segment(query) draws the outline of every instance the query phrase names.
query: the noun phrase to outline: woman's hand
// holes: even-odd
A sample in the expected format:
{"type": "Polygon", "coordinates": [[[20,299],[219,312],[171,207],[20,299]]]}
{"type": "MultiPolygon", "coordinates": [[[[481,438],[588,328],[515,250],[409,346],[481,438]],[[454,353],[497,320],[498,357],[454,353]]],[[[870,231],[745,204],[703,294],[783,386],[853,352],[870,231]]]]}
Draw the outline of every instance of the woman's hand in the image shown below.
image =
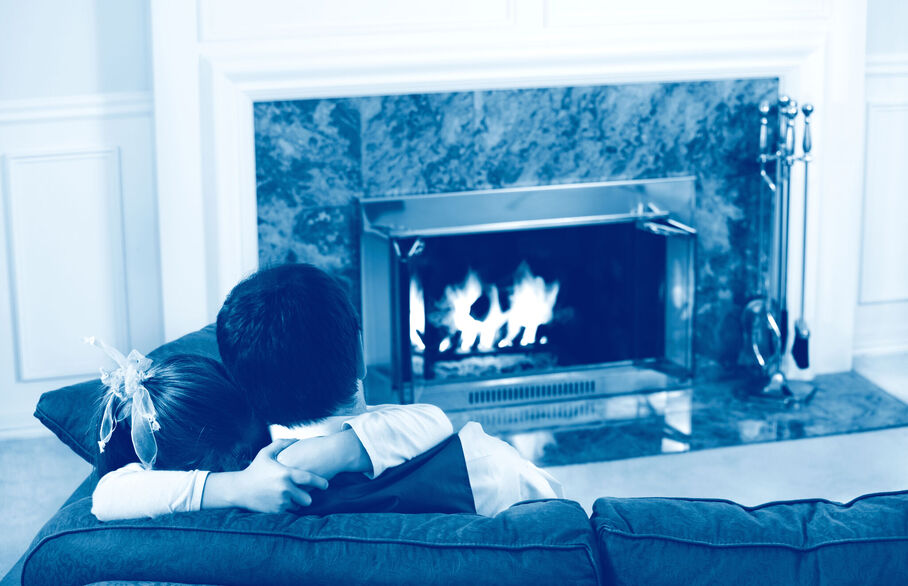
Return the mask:
{"type": "Polygon", "coordinates": [[[284,512],[300,507],[307,507],[312,501],[309,491],[313,489],[326,489],[329,482],[323,477],[297,467],[290,467],[278,462],[277,456],[296,440],[275,440],[262,449],[246,469],[241,471],[209,474],[202,497],[202,508],[241,507],[255,512],[272,513],[284,512]]]}

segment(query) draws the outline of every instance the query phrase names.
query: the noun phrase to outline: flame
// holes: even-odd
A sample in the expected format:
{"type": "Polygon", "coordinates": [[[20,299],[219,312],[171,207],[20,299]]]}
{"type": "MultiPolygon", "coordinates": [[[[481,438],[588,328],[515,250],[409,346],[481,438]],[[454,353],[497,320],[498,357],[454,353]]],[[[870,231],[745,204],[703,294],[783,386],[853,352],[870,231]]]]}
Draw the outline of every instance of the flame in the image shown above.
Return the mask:
{"type": "Polygon", "coordinates": [[[493,350],[501,328],[507,321],[508,317],[507,313],[502,312],[499,299],[499,294],[497,286],[492,285],[490,292],[490,308],[487,317],[483,321],[478,348],[482,351],[489,351],[493,350]]]}
{"type": "Polygon", "coordinates": [[[524,262],[518,267],[515,286],[510,297],[510,309],[507,315],[507,333],[504,339],[499,342],[498,348],[510,347],[522,329],[523,333],[518,343],[522,346],[527,346],[535,343],[538,327],[551,321],[553,317],[553,309],[561,286],[557,281],[549,285],[540,277],[533,275],[527,263],[524,262]]]}
{"type": "MultiPolygon", "coordinates": [[[[511,347],[520,335],[519,346],[529,346],[537,342],[536,337],[539,326],[549,323],[553,318],[553,311],[560,287],[558,281],[548,285],[544,279],[533,274],[527,263],[523,262],[518,268],[509,298],[510,306],[507,312],[502,310],[497,286],[490,286],[486,294],[477,272],[470,270],[463,284],[447,286],[438,307],[442,313],[441,324],[447,327],[449,335],[441,341],[437,350],[444,352],[452,348],[457,335],[461,336],[456,352],[468,354],[474,347],[483,352],[489,352],[499,348],[511,347]],[[481,321],[471,315],[471,308],[484,294],[488,296],[489,309],[485,318],[481,321]]],[[[421,288],[418,292],[418,315],[414,315],[414,281],[411,280],[411,343],[419,350],[424,349],[421,337],[415,334],[425,330],[425,316],[421,288]]],[[[548,340],[543,336],[538,343],[545,344],[548,340]]]]}
{"type": "Polygon", "coordinates": [[[411,277],[409,292],[409,308],[410,338],[411,344],[417,351],[421,352],[425,350],[425,345],[422,338],[425,331],[425,312],[423,290],[418,280],[411,277]]]}
{"type": "MultiPolygon", "coordinates": [[[[463,284],[459,286],[449,286],[445,288],[442,305],[447,311],[443,314],[442,323],[448,328],[450,335],[442,341],[439,347],[439,351],[443,352],[452,347],[455,333],[460,332],[460,344],[456,351],[465,353],[470,351],[478,339],[483,340],[496,334],[485,328],[485,322],[477,320],[471,315],[471,309],[473,305],[483,294],[482,285],[477,274],[471,270],[463,284]]],[[[498,304],[496,292],[494,304],[498,304]]],[[[501,313],[499,305],[498,313],[501,313]]]]}

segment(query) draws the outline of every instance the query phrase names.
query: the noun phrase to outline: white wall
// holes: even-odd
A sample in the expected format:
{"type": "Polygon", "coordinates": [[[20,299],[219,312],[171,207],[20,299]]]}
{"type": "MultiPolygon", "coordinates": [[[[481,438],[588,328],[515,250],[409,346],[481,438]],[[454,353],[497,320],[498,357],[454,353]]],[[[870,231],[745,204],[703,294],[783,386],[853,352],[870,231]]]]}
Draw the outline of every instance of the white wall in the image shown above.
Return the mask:
{"type": "Polygon", "coordinates": [[[29,433],[39,429],[31,414],[41,392],[94,376],[104,357],[80,342],[82,336],[97,335],[124,349],[151,349],[162,340],[159,262],[153,164],[153,115],[150,74],[148,8],[146,0],[0,0],[0,435],[29,433]]]}
{"type": "Polygon", "coordinates": [[[0,0],[0,100],[124,92],[146,92],[150,90],[150,58],[147,2],[139,0],[0,0]]]}
{"type": "Polygon", "coordinates": [[[875,56],[908,53],[908,30],[908,3],[903,0],[867,0],[868,7],[867,14],[867,52],[869,59],[875,56]]]}
{"type": "Polygon", "coordinates": [[[908,36],[905,32],[908,25],[908,3],[903,0],[869,0],[868,6],[866,103],[867,115],[861,250],[861,274],[857,309],[855,316],[855,350],[864,354],[908,350],[908,231],[904,226],[908,213],[908,131],[908,36]]]}

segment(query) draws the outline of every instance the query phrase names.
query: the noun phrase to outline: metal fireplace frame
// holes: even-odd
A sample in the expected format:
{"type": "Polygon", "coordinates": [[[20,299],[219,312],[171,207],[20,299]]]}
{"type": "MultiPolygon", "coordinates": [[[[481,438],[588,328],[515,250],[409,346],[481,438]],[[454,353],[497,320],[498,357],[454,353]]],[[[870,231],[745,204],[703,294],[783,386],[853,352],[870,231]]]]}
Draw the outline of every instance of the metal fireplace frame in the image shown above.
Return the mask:
{"type": "Polygon", "coordinates": [[[694,368],[693,342],[696,252],[696,230],[693,222],[696,196],[695,177],[686,177],[517,188],[370,199],[360,202],[362,221],[361,248],[364,346],[367,369],[366,389],[369,402],[386,403],[428,402],[453,411],[508,405],[517,405],[680,388],[689,384],[694,368]],[[670,311],[671,294],[666,290],[666,354],[671,360],[642,360],[563,368],[514,376],[421,383],[403,381],[401,363],[405,359],[402,342],[408,339],[409,316],[402,320],[400,295],[407,295],[406,258],[420,252],[420,237],[529,230],[614,223],[635,222],[638,228],[666,237],[667,246],[683,246],[680,256],[686,290],[679,292],[685,306],[674,313],[687,313],[683,320],[670,311]]]}

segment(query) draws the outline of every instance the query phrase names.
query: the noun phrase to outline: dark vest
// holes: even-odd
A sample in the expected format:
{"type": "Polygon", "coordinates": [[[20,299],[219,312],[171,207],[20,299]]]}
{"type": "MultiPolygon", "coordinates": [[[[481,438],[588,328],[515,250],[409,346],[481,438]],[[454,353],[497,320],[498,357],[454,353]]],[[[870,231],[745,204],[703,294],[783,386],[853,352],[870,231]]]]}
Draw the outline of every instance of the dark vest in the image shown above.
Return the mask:
{"type": "Polygon", "coordinates": [[[311,492],[313,504],[299,510],[299,514],[318,515],[337,513],[385,512],[408,513],[475,513],[475,507],[460,438],[455,434],[421,455],[401,465],[386,470],[377,479],[369,479],[358,473],[346,473],[335,476],[325,491],[315,490],[311,492]]]}

